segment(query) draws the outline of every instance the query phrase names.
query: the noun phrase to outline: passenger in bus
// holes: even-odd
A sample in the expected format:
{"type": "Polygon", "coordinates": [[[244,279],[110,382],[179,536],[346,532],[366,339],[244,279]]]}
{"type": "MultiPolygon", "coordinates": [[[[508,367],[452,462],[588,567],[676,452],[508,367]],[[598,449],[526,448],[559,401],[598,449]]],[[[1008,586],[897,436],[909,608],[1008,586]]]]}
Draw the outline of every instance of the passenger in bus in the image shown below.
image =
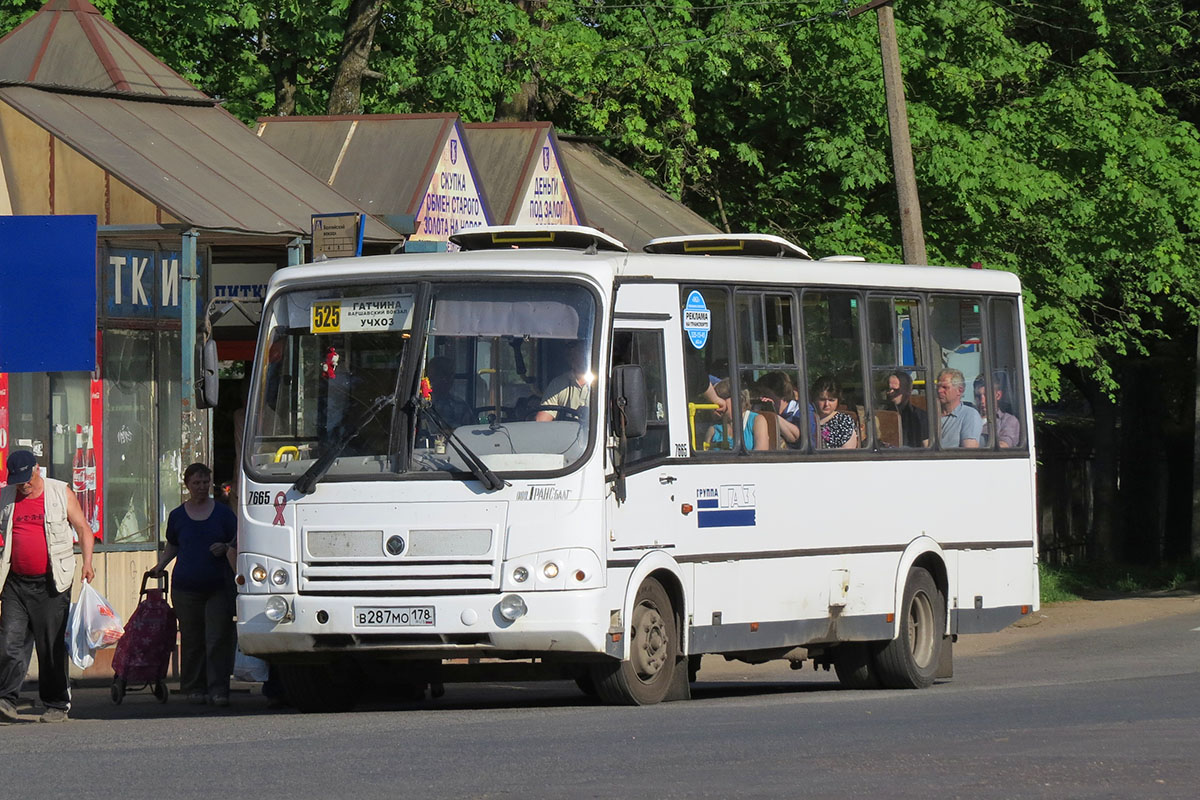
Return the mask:
{"type": "MultiPolygon", "coordinates": [[[[802,445],[801,431],[805,421],[805,414],[799,401],[799,393],[790,377],[784,371],[773,371],[764,374],[759,379],[758,384],[764,395],[776,398],[776,407],[779,433],[786,446],[796,448],[802,445]]],[[[808,416],[810,424],[815,418],[810,410],[808,416]]]]}
{"type": "Polygon", "coordinates": [[[911,375],[905,371],[899,370],[888,375],[885,398],[894,405],[901,422],[902,446],[914,448],[928,447],[929,443],[927,414],[924,409],[918,408],[911,403],[911,399],[913,383],[911,375]]]}
{"type": "Polygon", "coordinates": [[[982,421],[978,412],[961,401],[965,390],[965,380],[961,370],[948,368],[939,372],[937,380],[937,392],[941,415],[940,420],[940,440],[943,448],[977,448],[982,434],[982,421]]]}
{"type": "Polygon", "coordinates": [[[473,422],[471,407],[453,392],[454,380],[454,361],[448,356],[438,356],[428,360],[426,367],[426,375],[429,379],[431,391],[430,399],[433,407],[445,420],[450,426],[455,427],[473,422]]]}
{"type": "Polygon", "coordinates": [[[835,379],[829,376],[821,376],[812,384],[811,395],[814,406],[818,432],[814,442],[816,449],[851,449],[860,446],[857,427],[851,415],[838,411],[842,396],[842,389],[835,379]]]}
{"type": "Polygon", "coordinates": [[[974,382],[974,392],[979,412],[982,418],[981,442],[984,447],[990,446],[990,433],[987,415],[989,405],[994,405],[997,436],[997,445],[1001,448],[1012,448],[1018,445],[1020,437],[1020,426],[1016,416],[1005,410],[1008,405],[1006,398],[1007,394],[1007,376],[1002,372],[995,372],[993,376],[993,391],[994,395],[992,403],[988,402],[984,376],[978,376],[974,382]]]}
{"type": "Polygon", "coordinates": [[[594,378],[588,369],[588,355],[583,342],[578,339],[568,344],[566,354],[568,369],[550,382],[541,403],[542,408],[535,414],[535,420],[539,422],[554,421],[558,416],[560,408],[575,412],[588,406],[590,399],[590,389],[594,378]]]}
{"type": "MultiPolygon", "coordinates": [[[[771,446],[768,423],[762,414],[749,410],[750,394],[749,389],[743,389],[740,396],[742,411],[742,434],[744,449],[749,450],[769,450],[771,446]]],[[[714,385],[714,392],[721,399],[727,401],[720,421],[709,429],[705,437],[710,449],[732,449],[734,445],[732,422],[731,383],[727,378],[714,385]]]]}

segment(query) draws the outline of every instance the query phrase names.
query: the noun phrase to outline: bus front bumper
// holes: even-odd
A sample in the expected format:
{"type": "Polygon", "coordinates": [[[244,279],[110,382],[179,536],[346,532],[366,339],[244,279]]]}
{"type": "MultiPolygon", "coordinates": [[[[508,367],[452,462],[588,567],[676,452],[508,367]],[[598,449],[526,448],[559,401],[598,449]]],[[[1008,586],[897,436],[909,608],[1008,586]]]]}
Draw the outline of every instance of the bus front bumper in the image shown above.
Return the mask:
{"type": "Polygon", "coordinates": [[[293,595],[238,594],[238,644],[243,652],[256,656],[362,652],[380,656],[452,658],[474,655],[519,657],[560,653],[603,654],[610,624],[604,589],[518,593],[528,611],[513,622],[500,615],[501,599],[511,593],[478,595],[407,597],[317,597],[293,595]],[[275,623],[266,615],[268,599],[281,596],[288,602],[289,616],[275,623]]]}

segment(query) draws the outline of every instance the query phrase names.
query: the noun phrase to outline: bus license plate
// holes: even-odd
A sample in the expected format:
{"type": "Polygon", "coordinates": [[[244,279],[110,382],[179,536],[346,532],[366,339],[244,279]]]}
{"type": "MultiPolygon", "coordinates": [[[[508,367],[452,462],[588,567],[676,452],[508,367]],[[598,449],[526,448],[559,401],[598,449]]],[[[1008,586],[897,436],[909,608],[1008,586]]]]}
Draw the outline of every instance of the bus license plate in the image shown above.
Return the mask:
{"type": "Polygon", "coordinates": [[[406,606],[404,607],[354,607],[354,623],[356,627],[395,626],[431,626],[435,624],[434,606],[406,606]]]}

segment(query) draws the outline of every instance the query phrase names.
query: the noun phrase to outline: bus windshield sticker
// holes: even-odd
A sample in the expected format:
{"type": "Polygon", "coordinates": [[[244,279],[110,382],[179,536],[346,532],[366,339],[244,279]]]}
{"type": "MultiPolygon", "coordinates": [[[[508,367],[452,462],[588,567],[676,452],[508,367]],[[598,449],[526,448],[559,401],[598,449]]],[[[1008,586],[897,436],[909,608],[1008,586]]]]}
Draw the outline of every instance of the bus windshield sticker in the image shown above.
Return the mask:
{"type": "Polygon", "coordinates": [[[351,298],[337,298],[314,301],[311,307],[310,320],[310,332],[315,334],[328,333],[342,333],[366,331],[393,331],[410,329],[414,302],[413,295],[401,295],[351,298]]]}
{"type": "Polygon", "coordinates": [[[756,526],[756,484],[734,484],[715,487],[697,489],[697,523],[699,528],[730,527],[749,527],[756,526]]]}
{"type": "Polygon", "coordinates": [[[695,290],[690,293],[683,311],[683,326],[688,335],[690,342],[695,349],[703,349],[707,341],[711,325],[710,319],[711,315],[700,292],[695,290]]]}

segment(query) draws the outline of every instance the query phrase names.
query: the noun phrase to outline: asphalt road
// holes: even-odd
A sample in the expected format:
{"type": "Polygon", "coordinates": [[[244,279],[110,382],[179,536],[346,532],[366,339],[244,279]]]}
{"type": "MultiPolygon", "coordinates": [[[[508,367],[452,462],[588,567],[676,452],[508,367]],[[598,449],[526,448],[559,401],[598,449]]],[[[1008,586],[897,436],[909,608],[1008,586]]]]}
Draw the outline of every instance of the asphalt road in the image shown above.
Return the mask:
{"type": "Polygon", "coordinates": [[[103,686],[77,689],[72,722],[55,726],[24,722],[0,727],[0,798],[64,797],[201,798],[245,793],[257,798],[490,797],[991,797],[1194,798],[1200,785],[1200,610],[1132,625],[1021,639],[983,653],[959,646],[954,679],[924,691],[843,691],[831,675],[777,666],[750,667],[707,656],[691,701],[639,709],[594,706],[569,683],[452,686],[439,701],[367,706],[354,713],[323,716],[271,711],[257,693],[236,692],[231,708],[220,711],[187,705],[178,697],[161,706],[146,693],[132,693],[116,707],[103,686]]]}

